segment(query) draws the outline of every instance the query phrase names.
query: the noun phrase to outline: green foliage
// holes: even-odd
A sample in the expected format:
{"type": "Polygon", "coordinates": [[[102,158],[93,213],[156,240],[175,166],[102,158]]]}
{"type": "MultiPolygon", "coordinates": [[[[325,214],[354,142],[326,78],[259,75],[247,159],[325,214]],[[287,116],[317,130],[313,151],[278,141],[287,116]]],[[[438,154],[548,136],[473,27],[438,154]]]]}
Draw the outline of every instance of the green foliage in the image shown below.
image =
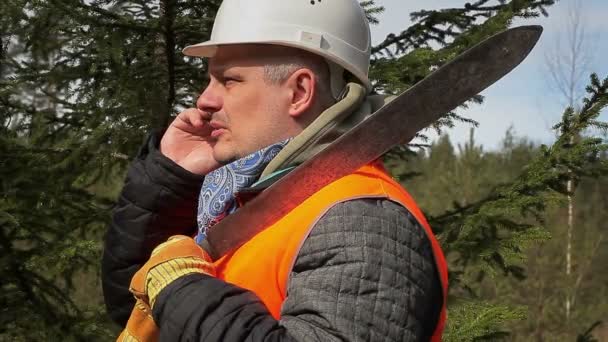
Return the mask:
{"type": "Polygon", "coordinates": [[[606,246],[601,228],[606,217],[605,181],[608,171],[606,163],[606,145],[602,139],[584,133],[591,127],[603,129],[605,124],[596,120],[606,104],[608,80],[601,81],[594,74],[582,110],[576,113],[567,108],[559,127],[560,133],[554,145],[536,147],[525,141],[516,141],[508,131],[501,151],[487,153],[470,138],[456,153],[448,138],[443,136],[427,152],[421,151],[405,163],[389,158],[388,164],[392,171],[413,194],[427,214],[435,232],[441,232],[440,239],[450,265],[450,300],[447,336],[456,340],[496,339],[495,331],[512,331],[515,339],[524,341],[535,339],[561,340],[574,339],[573,330],[599,317],[606,306],[602,293],[608,291],[601,267],[608,260],[601,246],[606,246]],[[568,194],[566,183],[569,178],[577,179],[577,234],[575,267],[577,274],[576,281],[564,277],[560,271],[564,269],[563,216],[560,211],[568,194]],[[569,326],[564,324],[563,298],[566,292],[578,293],[577,313],[569,326]],[[520,307],[530,306],[527,321],[506,324],[513,309],[504,304],[520,307]],[[479,320],[474,319],[477,305],[484,300],[479,320]],[[553,234],[554,240],[546,241],[553,234]]]}
{"type": "Polygon", "coordinates": [[[384,12],[384,7],[382,6],[378,6],[376,5],[374,0],[367,0],[363,1],[360,1],[360,3],[361,7],[365,10],[366,16],[370,24],[375,25],[373,24],[378,24],[379,22],[376,16],[384,12]]]}
{"type": "Polygon", "coordinates": [[[524,320],[526,311],[522,308],[513,308],[503,305],[497,305],[481,302],[467,302],[465,303],[452,305],[450,309],[450,318],[448,322],[448,328],[443,337],[443,341],[494,341],[509,336],[508,332],[502,330],[495,324],[496,320],[504,321],[517,320],[524,320]]]}
{"type": "Polygon", "coordinates": [[[104,329],[98,328],[90,335],[93,323],[98,325],[102,307],[100,298],[88,305],[76,302],[71,294],[83,289],[81,284],[75,281],[84,269],[97,264],[100,257],[100,247],[99,234],[106,220],[106,213],[110,203],[98,200],[92,195],[74,185],[78,175],[71,172],[69,164],[63,163],[66,155],[41,151],[33,138],[30,143],[11,132],[4,130],[0,135],[0,175],[2,196],[0,200],[0,238],[2,245],[0,256],[0,267],[3,271],[3,282],[0,303],[2,308],[0,340],[62,340],[68,336],[75,339],[83,339],[94,336],[98,337],[109,336],[104,329]]]}
{"type": "Polygon", "coordinates": [[[177,108],[190,105],[205,80],[205,65],[198,59],[185,58],[180,51],[186,44],[206,40],[219,1],[88,1],[70,0],[34,1],[8,0],[0,4],[0,177],[1,181],[0,218],[2,248],[0,255],[3,282],[1,295],[0,340],[109,340],[115,332],[105,316],[98,276],[102,236],[115,193],[107,190],[119,182],[128,161],[140,145],[143,135],[152,128],[164,128],[177,108]]]}
{"type": "MultiPolygon", "coordinates": [[[[102,236],[110,208],[128,161],[134,156],[145,132],[164,128],[179,109],[190,106],[206,82],[206,62],[181,55],[182,47],[208,38],[220,0],[174,0],[136,1],[98,0],[7,0],[0,4],[0,234],[0,265],[3,281],[0,296],[0,340],[109,340],[116,331],[104,316],[98,276],[102,236]]],[[[584,193],[596,196],[601,204],[601,194],[589,188],[589,180],[606,175],[605,144],[598,138],[583,135],[589,127],[607,129],[607,125],[596,118],[606,103],[606,82],[594,77],[581,112],[568,109],[559,125],[560,137],[553,146],[536,148],[507,134],[502,152],[486,153],[472,141],[455,150],[446,136],[431,148],[429,155],[400,146],[386,156],[387,162],[397,177],[411,188],[439,233],[450,263],[450,318],[445,340],[474,340],[504,338],[509,327],[518,336],[529,336],[502,323],[523,318],[525,304],[513,298],[514,308],[485,296],[489,288],[496,293],[511,293],[525,282],[525,247],[547,239],[554,220],[551,208],[558,206],[566,193],[565,180],[574,177],[584,193]]],[[[371,74],[376,92],[397,93],[406,90],[431,72],[474,44],[508,27],[514,19],[544,15],[554,0],[479,0],[456,8],[412,13],[413,25],[400,33],[390,35],[374,49],[371,74]]],[[[476,122],[451,112],[433,126],[439,131],[457,121],[476,122]]],[[[373,1],[361,1],[371,23],[377,23],[376,15],[384,10],[373,1]]],[[[580,300],[589,303],[593,300],[582,282],[580,300]]],[[[463,107],[483,102],[478,95],[463,107]]],[[[593,321],[582,314],[579,321],[593,321]]]]}
{"type": "Polygon", "coordinates": [[[432,225],[441,232],[441,240],[445,252],[452,255],[450,259],[451,275],[450,285],[457,294],[459,287],[468,292],[487,275],[495,276],[498,272],[517,277],[523,277],[521,264],[526,246],[547,239],[548,235],[544,227],[544,215],[551,204],[556,204],[568,194],[565,185],[569,176],[577,179],[588,176],[608,175],[608,169],[605,160],[600,160],[600,156],[608,147],[601,139],[593,137],[581,137],[584,131],[591,127],[602,127],[603,123],[596,121],[608,98],[608,79],[601,83],[593,74],[588,98],[584,100],[585,105],[580,113],[576,114],[569,108],[565,113],[561,124],[557,125],[561,130],[560,135],[555,143],[550,147],[542,146],[537,156],[530,161],[523,172],[511,183],[497,187],[485,198],[475,203],[464,206],[458,206],[455,210],[430,219],[432,225]],[[570,142],[575,135],[583,138],[577,143],[570,142]]]}

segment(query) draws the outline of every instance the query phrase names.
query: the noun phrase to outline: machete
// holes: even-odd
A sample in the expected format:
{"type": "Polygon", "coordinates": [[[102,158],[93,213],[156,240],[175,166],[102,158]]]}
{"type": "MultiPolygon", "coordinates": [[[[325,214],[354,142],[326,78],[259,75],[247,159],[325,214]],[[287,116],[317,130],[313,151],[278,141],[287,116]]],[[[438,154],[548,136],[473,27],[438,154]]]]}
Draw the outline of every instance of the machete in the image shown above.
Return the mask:
{"type": "Polygon", "coordinates": [[[474,46],[432,73],[343,135],[315,156],[297,167],[263,191],[241,208],[211,228],[201,245],[214,260],[228,254],[277,221],[326,185],[353,172],[362,166],[380,157],[394,146],[407,143],[421,130],[499,80],[523,61],[538,41],[542,32],[542,26],[522,26],[501,32],[474,46]]]}

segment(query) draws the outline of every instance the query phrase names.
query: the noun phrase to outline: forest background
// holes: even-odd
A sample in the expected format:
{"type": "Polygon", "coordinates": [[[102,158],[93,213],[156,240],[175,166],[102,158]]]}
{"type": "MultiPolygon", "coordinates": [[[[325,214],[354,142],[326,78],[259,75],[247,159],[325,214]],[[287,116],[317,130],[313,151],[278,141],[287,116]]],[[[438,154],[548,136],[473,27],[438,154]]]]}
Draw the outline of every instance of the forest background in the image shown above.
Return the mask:
{"type": "MultiPolygon", "coordinates": [[[[129,162],[148,131],[165,127],[179,110],[190,106],[207,81],[205,61],[184,57],[179,53],[185,45],[207,39],[220,1],[168,0],[143,1],[95,0],[9,0],[0,2],[0,280],[0,341],[110,341],[119,329],[105,315],[100,287],[99,268],[103,234],[129,162]]],[[[395,149],[384,157],[391,171],[414,196],[429,217],[450,262],[449,321],[444,340],[587,341],[608,339],[608,283],[607,213],[608,167],[605,124],[599,116],[608,103],[608,75],[590,75],[594,71],[581,68],[585,52],[576,33],[585,21],[579,16],[558,54],[547,58],[547,75],[563,93],[564,104],[554,128],[555,140],[544,146],[506,130],[500,147],[487,151],[471,137],[455,146],[443,132],[456,123],[477,124],[466,116],[470,108],[483,108],[483,97],[479,95],[437,122],[430,130],[421,133],[415,143],[395,149]]],[[[411,25],[389,35],[374,47],[371,73],[376,93],[400,93],[473,44],[512,25],[550,13],[555,0],[481,0],[473,2],[450,1],[450,8],[414,12],[411,25]]],[[[371,22],[377,25],[382,3],[362,1],[371,22]]]]}

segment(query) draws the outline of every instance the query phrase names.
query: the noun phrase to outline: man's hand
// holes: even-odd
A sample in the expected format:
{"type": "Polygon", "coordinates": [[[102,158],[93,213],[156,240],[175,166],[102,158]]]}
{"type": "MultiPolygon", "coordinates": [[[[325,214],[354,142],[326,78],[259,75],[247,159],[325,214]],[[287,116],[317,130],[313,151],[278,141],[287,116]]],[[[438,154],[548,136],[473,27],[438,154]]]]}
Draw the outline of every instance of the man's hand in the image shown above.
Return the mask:
{"type": "Polygon", "coordinates": [[[153,251],[150,258],[133,277],[130,286],[130,290],[137,299],[126,327],[118,338],[117,342],[127,341],[154,342],[158,340],[158,328],[153,319],[152,312],[156,299],[162,290],[172,282],[183,276],[194,273],[200,273],[215,276],[215,269],[208,254],[189,237],[177,235],[170,238],[165,242],[156,247],[153,251]]]}
{"type": "Polygon", "coordinates": [[[195,174],[204,175],[222,166],[213,156],[213,138],[210,136],[212,129],[208,122],[209,118],[201,111],[195,108],[190,108],[180,113],[175,119],[164,134],[160,144],[160,152],[183,168],[195,174]]]}
{"type": "Polygon", "coordinates": [[[186,236],[179,235],[169,238],[167,242],[162,243],[153,250],[150,258],[133,277],[130,286],[130,291],[139,299],[152,308],[158,295],[165,287],[178,278],[191,273],[202,273],[215,276],[215,269],[208,254],[191,238],[186,236]]]}
{"type": "Polygon", "coordinates": [[[150,307],[140,299],[137,299],[136,303],[132,311],[126,326],[118,337],[116,342],[154,342],[158,341],[159,335],[159,330],[153,319],[150,307]]]}

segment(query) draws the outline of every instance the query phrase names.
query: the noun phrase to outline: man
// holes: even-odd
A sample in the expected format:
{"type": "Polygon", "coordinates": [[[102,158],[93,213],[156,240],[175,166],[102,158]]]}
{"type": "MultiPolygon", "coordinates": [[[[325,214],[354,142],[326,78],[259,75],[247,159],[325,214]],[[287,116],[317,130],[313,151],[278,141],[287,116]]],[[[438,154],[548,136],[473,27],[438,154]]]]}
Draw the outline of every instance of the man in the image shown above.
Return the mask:
{"type": "Polygon", "coordinates": [[[214,341],[265,340],[322,341],[350,341],[439,340],[445,319],[446,264],[425,218],[406,192],[387,175],[378,160],[329,185],[235,251],[215,262],[197,246],[219,222],[291,169],[318,152],[383,104],[384,97],[366,96],[371,86],[367,76],[370,54],[370,34],[365,15],[355,0],[275,1],[225,0],[219,9],[210,41],[185,48],[186,55],[208,57],[210,82],[193,108],[181,112],[162,136],[152,134],[131,166],[105,241],[103,265],[104,294],[109,314],[122,325],[129,320],[120,340],[214,341]]]}

